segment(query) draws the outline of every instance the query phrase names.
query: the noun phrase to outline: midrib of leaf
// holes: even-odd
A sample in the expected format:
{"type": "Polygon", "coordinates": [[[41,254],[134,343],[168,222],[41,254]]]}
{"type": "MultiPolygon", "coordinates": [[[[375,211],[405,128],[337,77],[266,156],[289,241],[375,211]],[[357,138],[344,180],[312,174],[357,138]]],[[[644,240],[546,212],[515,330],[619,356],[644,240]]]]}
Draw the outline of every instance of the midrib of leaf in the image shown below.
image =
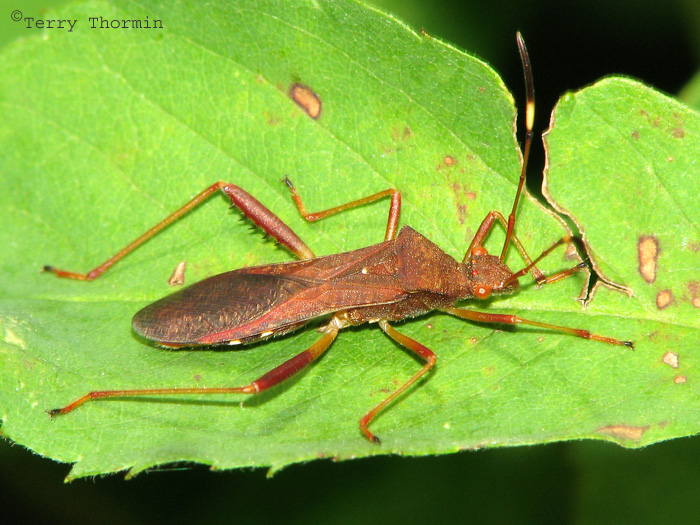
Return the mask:
{"type": "MultiPolygon", "coordinates": [[[[463,148],[463,152],[473,154],[488,170],[490,175],[494,174],[503,179],[514,188],[518,185],[488,163],[485,158],[478,154],[451,128],[424,105],[412,97],[399,85],[395,85],[378,76],[361,62],[356,60],[344,50],[317,34],[309,32],[300,26],[291,24],[272,14],[258,9],[247,11],[256,14],[261,14],[277,22],[316,40],[331,49],[356,66],[380,85],[387,87],[399,94],[414,107],[419,108],[436,123],[463,148]]],[[[229,151],[222,150],[215,142],[200,131],[193,128],[160,105],[155,103],[152,99],[143,97],[163,111],[184,127],[211,145],[234,162],[256,174],[260,182],[266,185],[269,190],[283,200],[289,200],[289,193],[281,186],[270,186],[252,166],[247,166],[229,151]]],[[[213,48],[195,39],[191,35],[169,27],[167,32],[211,55],[227,62],[248,73],[251,78],[259,76],[265,80],[265,85],[285,97],[263,74],[253,70],[241,62],[237,62],[213,48]]],[[[325,127],[321,121],[314,121],[313,125],[324,131],[328,137],[341,144],[367,167],[379,179],[385,182],[387,187],[392,187],[392,183],[383,172],[370,163],[361,153],[353,148],[345,141],[325,127]]],[[[424,213],[424,207],[420,201],[414,201],[404,195],[403,202],[413,207],[413,211],[432,226],[437,235],[440,235],[441,227],[444,223],[439,223],[424,213]]],[[[443,46],[460,55],[463,60],[476,62],[485,70],[492,74],[492,70],[484,63],[447,44],[438,42],[443,46]]],[[[328,245],[334,246],[336,251],[342,251],[343,246],[324,229],[318,229],[317,234],[325,239],[328,245]]],[[[453,253],[465,248],[451,241],[449,237],[442,236],[442,245],[448,244],[453,253]]],[[[204,244],[214,253],[210,238],[197,238],[204,244]]],[[[389,15],[376,10],[374,11],[393,23],[400,23],[389,15]]],[[[420,36],[406,26],[407,31],[420,43],[420,36]]],[[[145,94],[136,90],[132,84],[125,79],[124,80],[135,93],[145,94]]],[[[469,71],[462,69],[463,76],[468,77],[469,71]]],[[[146,10],[146,5],[131,1],[146,10]]],[[[517,149],[517,143],[513,136],[513,146],[517,149]]],[[[526,198],[532,201],[531,196],[526,191],[526,198]]],[[[237,8],[237,12],[245,12],[245,9],[237,8]]]]}

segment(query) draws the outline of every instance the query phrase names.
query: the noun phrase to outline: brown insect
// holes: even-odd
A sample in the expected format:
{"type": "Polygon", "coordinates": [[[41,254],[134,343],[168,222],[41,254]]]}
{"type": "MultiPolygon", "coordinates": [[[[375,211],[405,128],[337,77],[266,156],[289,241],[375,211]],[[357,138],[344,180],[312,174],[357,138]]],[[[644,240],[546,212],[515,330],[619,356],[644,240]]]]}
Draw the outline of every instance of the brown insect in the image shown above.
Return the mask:
{"type": "Polygon", "coordinates": [[[517,292],[519,278],[531,272],[538,285],[555,282],[585,267],[584,263],[546,278],[535,265],[557,246],[570,241],[568,237],[561,239],[535,259],[531,259],[514,233],[515,216],[525,180],[525,172],[533,135],[534,93],[530,62],[522,37],[518,33],[517,40],[524,71],[527,95],[526,130],[522,170],[512,210],[507,221],[499,211],[489,212],[476,233],[462,262],[458,262],[421,234],[406,225],[397,233],[401,203],[401,194],[393,188],[317,213],[308,213],[299,195],[289,179],[285,181],[302,216],[309,221],[315,221],[339,212],[389,197],[391,202],[384,242],[357,250],[318,258],[295,233],[274,214],[244,190],[233,184],[218,181],[88,274],[73,273],[46,266],[44,270],[65,278],[93,280],[130,252],[218,191],[223,191],[243,214],[298,257],[299,261],[245,268],[214,276],[185,288],[147,306],[133,316],[132,327],[137,334],[166,347],[192,347],[204,345],[240,345],[291,332],[318,317],[330,315],[330,320],[320,329],[322,337],[309,348],[245,386],[218,388],[178,388],[93,391],[64,407],[48,411],[51,416],[68,413],[86,402],[97,398],[176,394],[257,394],[286,380],[316,360],[332,343],[342,328],[365,323],[377,323],[390,338],[417,354],[425,363],[419,371],[359,420],[360,431],[372,442],[380,441],[367,427],[374,417],[433,368],[437,358],[429,348],[395,330],[389,323],[421,315],[437,309],[474,322],[534,326],[615,345],[634,346],[631,342],[592,334],[588,331],[527,320],[513,315],[496,314],[454,307],[455,301],[517,292]],[[488,254],[482,244],[497,220],[506,228],[506,237],[500,257],[488,254]],[[525,267],[514,274],[503,262],[511,241],[525,260],[525,267]]]}

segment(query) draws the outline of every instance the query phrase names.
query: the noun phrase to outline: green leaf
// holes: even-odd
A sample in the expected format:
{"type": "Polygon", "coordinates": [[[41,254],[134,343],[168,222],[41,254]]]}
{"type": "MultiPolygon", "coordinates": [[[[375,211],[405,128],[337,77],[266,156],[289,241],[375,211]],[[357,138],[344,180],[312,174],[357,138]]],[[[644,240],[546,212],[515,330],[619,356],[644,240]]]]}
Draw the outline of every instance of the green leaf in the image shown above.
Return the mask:
{"type": "MultiPolygon", "coordinates": [[[[3,435],[49,458],[74,463],[71,478],[130,469],[132,473],[167,462],[195,461],[221,468],[286,465],[321,457],[347,458],[384,454],[436,454],[476,447],[510,445],[592,437],[637,446],[699,431],[690,349],[694,319],[689,288],[676,288],[674,307],[657,310],[652,287],[635,275],[637,236],[664,233],[660,258],[684,254],[688,257],[664,263],[675,280],[681,267],[690,276],[697,255],[683,239],[697,238],[697,219],[686,237],[673,237],[666,221],[693,216],[689,210],[665,214],[658,230],[631,231],[623,212],[650,220],[640,201],[630,202],[630,184],[615,184],[600,166],[629,162],[630,152],[614,149],[591,165],[602,126],[555,135],[571,115],[559,115],[550,136],[549,192],[580,224],[598,268],[607,278],[635,291],[635,298],[601,287],[585,310],[575,299],[587,285],[582,273],[536,291],[527,278],[519,295],[472,306],[636,341],[637,352],[537,329],[478,326],[440,313],[396,324],[398,330],[436,351],[438,368],[371,424],[383,444],[371,445],[360,435],[356,421],[421,366],[372,325],[343,331],[326,356],[296,377],[263,395],[100,400],[52,421],[43,411],[63,405],[92,389],[244,385],[309,346],[319,335],[313,328],[236,351],[162,349],[144,344],[130,331],[130,318],[138,309],[172,291],[166,281],[179,261],[187,260],[187,283],[240,266],[292,260],[291,256],[240,222],[223,196],[215,196],[91,283],[64,280],[38,272],[44,264],[87,272],[217,179],[240,184],[287,223],[320,255],[362,247],[383,240],[388,204],[382,201],[311,224],[301,220],[281,179],[289,175],[310,210],[320,210],[394,186],[403,192],[402,219],[459,260],[488,210],[510,211],[519,173],[519,153],[513,132],[514,102],[496,74],[482,62],[359,3],[317,0],[312,2],[146,2],[91,2],[71,6],[46,17],[79,19],[75,30],[17,42],[0,54],[0,162],[2,221],[0,229],[0,335],[0,411],[3,435]],[[322,100],[321,114],[314,120],[290,99],[289,89],[296,82],[310,87],[322,100]],[[91,30],[89,16],[114,20],[163,20],[163,29],[91,30]],[[581,166],[600,179],[582,188],[553,193],[557,179],[569,184],[581,166]],[[576,194],[597,211],[586,217],[565,200],[576,194]],[[593,244],[593,231],[603,228],[615,251],[593,244]],[[681,353],[678,370],[661,361],[668,350],[681,353]],[[617,203],[621,209],[616,221],[604,220],[617,203]],[[558,168],[575,155],[579,159],[567,170],[558,168]],[[560,158],[555,146],[572,148],[560,158]],[[604,197],[589,197],[604,187],[604,197]]],[[[518,210],[517,234],[533,256],[566,233],[560,222],[527,196],[518,210]]],[[[661,133],[640,139],[654,156],[670,147],[690,149],[698,116],[678,106],[686,138],[661,133]]],[[[610,132],[629,126],[636,99],[619,102],[610,132]]],[[[576,264],[561,251],[542,262],[547,274],[576,264]]],[[[691,184],[694,152],[670,154],[686,167],[684,184],[691,184]]],[[[504,239],[498,226],[486,246],[496,254],[504,239]]],[[[515,271],[524,265],[513,248],[507,261],[515,271]]],[[[632,159],[643,162],[638,148],[632,159]]]]}
{"type": "Polygon", "coordinates": [[[629,79],[609,78],[579,92],[565,95],[556,107],[546,139],[548,162],[544,192],[559,211],[572,217],[578,226],[594,266],[603,279],[623,287],[630,295],[629,299],[598,283],[593,291],[593,314],[623,316],[625,326],[634,327],[637,352],[617,378],[625,387],[618,392],[616,404],[627,405],[626,423],[658,434],[660,439],[697,433],[699,420],[695,407],[699,399],[694,371],[697,366],[700,317],[700,212],[696,202],[700,189],[700,178],[696,160],[699,154],[700,121],[698,114],[672,99],[629,79]]]}

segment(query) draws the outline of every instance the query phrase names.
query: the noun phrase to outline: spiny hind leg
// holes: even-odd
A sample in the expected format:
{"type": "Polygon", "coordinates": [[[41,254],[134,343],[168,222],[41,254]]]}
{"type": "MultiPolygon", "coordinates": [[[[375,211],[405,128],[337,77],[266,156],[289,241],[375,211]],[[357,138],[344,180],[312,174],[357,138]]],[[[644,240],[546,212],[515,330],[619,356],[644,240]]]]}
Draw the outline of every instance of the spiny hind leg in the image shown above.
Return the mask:
{"type": "Polygon", "coordinates": [[[101,275],[116,263],[165,228],[220,190],[229,197],[234,206],[266,233],[275,239],[301,259],[310,259],[316,257],[313,253],[299,237],[279,218],[245,190],[233,184],[219,181],[208,187],[178,209],[127,245],[98,266],[86,273],[81,273],[59,269],[49,265],[43,266],[43,271],[53,273],[59,277],[80,280],[92,281],[101,275]]]}

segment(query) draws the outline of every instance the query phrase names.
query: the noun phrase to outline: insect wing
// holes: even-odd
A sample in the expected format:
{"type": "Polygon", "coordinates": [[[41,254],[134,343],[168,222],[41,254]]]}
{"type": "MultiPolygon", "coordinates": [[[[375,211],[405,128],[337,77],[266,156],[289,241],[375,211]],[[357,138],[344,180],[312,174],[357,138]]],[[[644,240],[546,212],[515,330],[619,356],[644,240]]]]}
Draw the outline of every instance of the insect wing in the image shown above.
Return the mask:
{"type": "Polygon", "coordinates": [[[139,335],[167,346],[187,346],[236,342],[249,342],[275,334],[286,333],[299,327],[312,318],[353,307],[392,303],[405,298],[406,293],[396,282],[395,244],[390,242],[353,251],[307,260],[240,269],[211,277],[167,296],[142,309],[133,317],[132,326],[139,335]]]}
{"type": "Polygon", "coordinates": [[[295,319],[278,320],[275,326],[267,326],[260,318],[314,283],[281,275],[259,275],[233,271],[211,277],[167,296],[145,307],[134,316],[132,326],[137,333],[147,339],[171,346],[181,346],[218,343],[244,339],[259,335],[267,330],[277,331],[281,326],[295,324],[302,325],[298,322],[309,318],[302,315],[295,319]]]}

